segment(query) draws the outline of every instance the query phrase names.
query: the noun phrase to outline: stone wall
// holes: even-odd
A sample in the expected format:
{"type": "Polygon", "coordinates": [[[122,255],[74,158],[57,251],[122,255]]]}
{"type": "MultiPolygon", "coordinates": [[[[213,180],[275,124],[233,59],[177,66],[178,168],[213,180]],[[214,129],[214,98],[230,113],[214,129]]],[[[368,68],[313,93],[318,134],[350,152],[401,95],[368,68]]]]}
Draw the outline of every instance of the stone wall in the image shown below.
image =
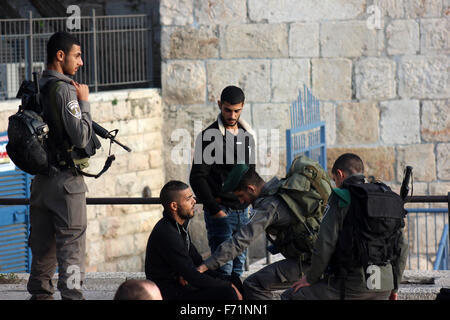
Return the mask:
{"type": "MultiPolygon", "coordinates": [[[[116,159],[108,171],[98,179],[85,178],[89,191],[87,197],[142,197],[147,186],[150,190],[152,197],[158,197],[165,180],[163,161],[161,151],[163,143],[161,131],[162,123],[161,97],[159,89],[134,89],[111,91],[99,93],[91,93],[89,97],[93,119],[108,130],[119,129],[117,140],[133,149],[130,154],[116,144],[113,144],[111,153],[115,155],[116,159]]],[[[162,211],[160,206],[152,205],[89,205],[87,213],[88,217],[86,261],[86,271],[91,272],[100,271],[104,272],[117,271],[143,271],[146,245],[150,233],[155,223],[160,219],[162,211]]],[[[95,156],[90,159],[90,166],[85,170],[96,174],[102,169],[109,152],[109,141],[101,139],[102,147],[95,156]]],[[[19,100],[0,102],[0,131],[7,130],[7,117],[17,111],[19,100]]]]}
{"type": "MultiPolygon", "coordinates": [[[[160,0],[162,73],[162,94],[165,125],[163,129],[165,145],[169,146],[165,153],[167,178],[188,179],[190,163],[173,164],[171,150],[180,143],[180,138],[174,139],[173,128],[185,128],[191,137],[183,143],[194,141],[194,120],[201,121],[203,127],[214,120],[218,113],[216,102],[222,89],[229,84],[240,86],[247,96],[243,117],[257,129],[279,129],[279,147],[271,151],[278,151],[278,169],[274,174],[283,175],[285,164],[285,130],[289,125],[289,106],[305,84],[320,99],[322,118],[327,124],[328,169],[339,154],[349,151],[359,154],[366,164],[366,173],[388,182],[398,192],[404,167],[408,165],[414,166],[414,194],[419,195],[442,195],[450,191],[450,87],[449,1],[443,0],[323,0],[289,0],[281,2],[274,0],[160,0]]],[[[410,206],[430,206],[427,204],[414,204],[410,206]]]]}

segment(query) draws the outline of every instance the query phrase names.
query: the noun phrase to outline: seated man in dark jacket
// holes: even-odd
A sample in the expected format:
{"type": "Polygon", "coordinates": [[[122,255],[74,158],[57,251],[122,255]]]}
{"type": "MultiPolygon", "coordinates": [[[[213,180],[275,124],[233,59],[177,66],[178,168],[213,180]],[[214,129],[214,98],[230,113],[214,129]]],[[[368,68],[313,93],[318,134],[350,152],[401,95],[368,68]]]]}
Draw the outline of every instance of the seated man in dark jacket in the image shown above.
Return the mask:
{"type": "Polygon", "coordinates": [[[238,276],[223,276],[217,272],[201,273],[197,271],[196,267],[203,263],[203,259],[190,240],[187,228],[189,220],[194,216],[194,208],[196,201],[192,192],[188,185],[179,181],[170,181],[161,189],[160,199],[164,208],[163,216],[153,229],[148,240],[145,261],[145,271],[147,279],[154,281],[160,289],[162,296],[164,300],[233,300],[242,299],[241,293],[237,288],[242,286],[238,276]]]}

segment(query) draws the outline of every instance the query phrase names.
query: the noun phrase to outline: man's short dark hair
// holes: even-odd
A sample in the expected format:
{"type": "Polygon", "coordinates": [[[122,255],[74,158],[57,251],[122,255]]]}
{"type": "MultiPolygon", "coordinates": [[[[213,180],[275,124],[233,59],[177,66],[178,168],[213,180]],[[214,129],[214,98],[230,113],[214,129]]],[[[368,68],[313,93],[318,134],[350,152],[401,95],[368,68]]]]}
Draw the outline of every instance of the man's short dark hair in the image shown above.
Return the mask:
{"type": "Polygon", "coordinates": [[[190,187],[185,183],[180,181],[174,180],[173,180],[166,183],[161,190],[160,195],[160,200],[164,208],[164,209],[168,210],[169,208],[170,203],[177,200],[178,198],[178,192],[186,189],[190,187]]]}
{"type": "Polygon", "coordinates": [[[259,175],[256,171],[254,166],[250,166],[250,167],[247,172],[243,175],[239,183],[234,191],[244,191],[246,190],[248,185],[251,185],[258,186],[264,183],[264,181],[259,175]]]}
{"type": "Polygon", "coordinates": [[[66,32],[55,32],[50,38],[47,43],[47,64],[51,64],[53,61],[58,51],[61,50],[66,54],[69,53],[73,45],[81,46],[79,40],[73,35],[66,32]]]}
{"type": "MultiPolygon", "coordinates": [[[[147,280],[131,279],[127,280],[120,285],[115,293],[114,300],[151,300],[153,299],[152,295],[147,291],[149,290],[145,287],[147,280]]],[[[148,282],[152,284],[154,283],[148,282]]]]}
{"type": "Polygon", "coordinates": [[[232,85],[225,88],[224,88],[222,92],[220,97],[221,103],[227,102],[228,104],[233,105],[241,103],[244,103],[245,100],[245,96],[243,91],[239,87],[233,86],[232,85]]]}
{"type": "Polygon", "coordinates": [[[363,162],[360,157],[355,154],[351,153],[345,153],[338,157],[333,166],[332,171],[333,174],[337,174],[337,170],[339,169],[343,171],[349,175],[357,173],[364,173],[364,166],[363,162]]]}

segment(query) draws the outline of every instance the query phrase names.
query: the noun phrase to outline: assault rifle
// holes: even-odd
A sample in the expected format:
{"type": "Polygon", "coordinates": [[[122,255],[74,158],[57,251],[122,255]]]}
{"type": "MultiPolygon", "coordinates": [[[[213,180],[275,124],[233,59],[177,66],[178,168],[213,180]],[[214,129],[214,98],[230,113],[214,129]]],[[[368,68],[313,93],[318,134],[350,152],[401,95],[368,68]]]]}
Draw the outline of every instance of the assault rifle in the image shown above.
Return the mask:
{"type": "Polygon", "coordinates": [[[128,146],[124,145],[114,138],[118,131],[118,129],[113,130],[109,131],[94,121],[92,121],[92,126],[96,135],[97,135],[104,139],[110,139],[112,143],[116,143],[124,149],[129,152],[131,152],[131,150],[128,146]],[[115,135],[111,134],[111,132],[115,132],[115,135]]]}

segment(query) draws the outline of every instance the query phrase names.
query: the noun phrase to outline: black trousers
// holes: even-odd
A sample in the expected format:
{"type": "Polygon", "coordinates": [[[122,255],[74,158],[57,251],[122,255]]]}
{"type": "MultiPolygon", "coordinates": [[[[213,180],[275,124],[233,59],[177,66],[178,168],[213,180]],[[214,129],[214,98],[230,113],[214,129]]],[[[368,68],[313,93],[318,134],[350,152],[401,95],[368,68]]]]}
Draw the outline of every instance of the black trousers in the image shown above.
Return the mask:
{"type": "MultiPolygon", "coordinates": [[[[160,289],[162,296],[164,300],[194,300],[203,301],[226,300],[238,300],[235,290],[231,286],[204,288],[197,288],[190,285],[183,286],[179,284],[175,284],[159,283],[155,281],[160,289]]],[[[224,275],[216,271],[209,270],[204,273],[213,277],[218,278],[232,282],[244,297],[243,285],[238,275],[234,273],[231,275],[224,275]]]]}

